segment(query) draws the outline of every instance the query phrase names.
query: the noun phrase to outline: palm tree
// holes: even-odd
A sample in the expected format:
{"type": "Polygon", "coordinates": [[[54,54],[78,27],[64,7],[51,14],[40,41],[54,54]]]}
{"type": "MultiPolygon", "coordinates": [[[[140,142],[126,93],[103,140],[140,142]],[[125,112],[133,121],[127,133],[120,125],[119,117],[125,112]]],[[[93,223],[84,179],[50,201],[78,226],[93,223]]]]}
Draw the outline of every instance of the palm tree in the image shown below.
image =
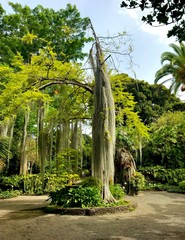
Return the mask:
{"type": "Polygon", "coordinates": [[[170,77],[166,79],[160,84],[163,84],[167,82],[171,82],[170,89],[170,91],[172,91],[177,94],[177,90],[181,87],[181,91],[185,91],[185,47],[184,43],[181,42],[179,45],[173,44],[168,45],[174,50],[174,54],[173,52],[164,52],[161,56],[161,63],[162,65],[165,61],[169,62],[162,66],[162,68],[157,71],[155,75],[155,83],[158,83],[159,80],[165,77],[169,77],[168,76],[170,77]]]}

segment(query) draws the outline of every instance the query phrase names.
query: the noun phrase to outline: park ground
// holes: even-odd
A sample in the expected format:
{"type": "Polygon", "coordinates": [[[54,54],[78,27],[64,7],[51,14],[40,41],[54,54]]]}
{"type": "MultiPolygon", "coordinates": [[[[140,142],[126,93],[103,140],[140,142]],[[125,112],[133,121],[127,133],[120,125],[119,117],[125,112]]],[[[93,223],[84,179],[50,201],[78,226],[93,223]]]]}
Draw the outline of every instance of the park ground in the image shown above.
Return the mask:
{"type": "Polygon", "coordinates": [[[127,195],[126,199],[137,204],[137,208],[133,212],[96,216],[78,216],[47,214],[42,211],[42,207],[46,206],[50,202],[46,201],[47,196],[22,196],[5,200],[0,200],[0,239],[3,240],[84,240],[121,240],[134,240],[138,239],[145,240],[165,240],[169,239],[178,240],[185,240],[185,195],[165,192],[142,192],[138,196],[132,197],[127,195]]]}

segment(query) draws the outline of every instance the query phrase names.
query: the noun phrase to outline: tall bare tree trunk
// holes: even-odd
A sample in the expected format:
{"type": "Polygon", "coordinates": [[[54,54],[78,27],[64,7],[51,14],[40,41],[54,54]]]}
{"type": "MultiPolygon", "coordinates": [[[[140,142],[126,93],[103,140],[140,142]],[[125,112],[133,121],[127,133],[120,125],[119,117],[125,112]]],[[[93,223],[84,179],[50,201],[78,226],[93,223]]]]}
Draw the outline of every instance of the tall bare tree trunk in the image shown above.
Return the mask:
{"type": "Polygon", "coordinates": [[[8,147],[8,154],[6,162],[6,171],[7,173],[9,169],[10,155],[11,155],[10,152],[12,144],[13,137],[13,133],[15,121],[15,117],[10,118],[12,119],[8,118],[2,122],[1,121],[0,128],[0,136],[7,138],[9,142],[8,147]]]}
{"type": "Polygon", "coordinates": [[[0,136],[7,137],[8,137],[8,131],[10,123],[10,119],[8,119],[3,121],[2,121],[0,125],[0,136]]]}
{"type": "Polygon", "coordinates": [[[6,168],[7,173],[8,172],[10,163],[10,152],[12,144],[13,139],[13,135],[15,122],[15,117],[13,117],[10,130],[9,136],[9,140],[8,153],[7,161],[6,168]]]}
{"type": "Polygon", "coordinates": [[[52,160],[53,148],[53,125],[54,125],[52,121],[50,124],[50,126],[48,134],[48,141],[49,145],[48,150],[48,158],[49,166],[49,170],[50,174],[52,172],[52,168],[51,164],[52,160]]]}
{"type": "Polygon", "coordinates": [[[114,101],[112,93],[111,86],[109,79],[106,72],[105,61],[103,57],[103,53],[101,49],[100,44],[97,38],[91,23],[91,25],[95,39],[96,53],[96,57],[95,62],[91,54],[91,62],[93,69],[95,78],[94,99],[94,104],[93,127],[92,133],[93,149],[92,174],[96,179],[100,179],[103,184],[103,199],[108,202],[115,201],[111,193],[110,194],[109,184],[114,182],[114,162],[115,140],[115,116],[114,101]]]}
{"type": "MultiPolygon", "coordinates": [[[[62,119],[62,122],[57,125],[56,140],[56,169],[58,172],[59,168],[59,160],[57,156],[62,150],[67,149],[70,147],[70,121],[67,119],[62,119]]],[[[71,169],[71,164],[69,161],[68,168],[71,169]]]]}
{"type": "Polygon", "coordinates": [[[22,138],[21,144],[21,148],[20,163],[20,174],[22,175],[26,175],[27,173],[27,166],[28,168],[27,164],[26,149],[27,133],[27,129],[29,121],[30,114],[30,110],[26,110],[28,111],[25,111],[24,116],[24,122],[22,138]]]}
{"type": "Polygon", "coordinates": [[[78,152],[79,144],[79,140],[78,121],[76,121],[72,123],[71,132],[71,148],[74,149],[74,158],[75,156],[73,169],[76,173],[78,171],[79,159],[79,150],[78,152]]]}
{"type": "Polygon", "coordinates": [[[42,186],[44,191],[44,185],[45,167],[46,152],[45,145],[45,140],[44,123],[44,113],[45,111],[44,104],[43,102],[39,102],[38,113],[38,144],[38,155],[40,162],[40,169],[42,181],[42,186]]]}

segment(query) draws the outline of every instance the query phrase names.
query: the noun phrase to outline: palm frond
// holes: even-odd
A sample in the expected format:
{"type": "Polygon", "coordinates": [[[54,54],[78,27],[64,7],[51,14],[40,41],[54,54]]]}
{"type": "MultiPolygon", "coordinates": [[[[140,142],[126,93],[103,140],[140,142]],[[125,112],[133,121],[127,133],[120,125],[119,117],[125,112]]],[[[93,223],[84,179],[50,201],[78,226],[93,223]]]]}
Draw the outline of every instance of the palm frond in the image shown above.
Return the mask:
{"type": "Polygon", "coordinates": [[[163,78],[168,76],[170,75],[173,77],[167,78],[169,79],[163,81],[163,84],[167,82],[170,82],[171,84],[169,89],[175,93],[176,93],[181,86],[181,85],[185,83],[185,47],[184,43],[181,43],[178,45],[172,43],[172,44],[168,45],[173,49],[174,52],[164,52],[161,56],[161,64],[162,64],[167,61],[168,63],[161,67],[156,73],[154,82],[156,83],[163,78]]]}
{"type": "Polygon", "coordinates": [[[9,138],[5,137],[2,137],[1,135],[0,140],[0,159],[6,160],[8,156],[9,152],[9,138]]]}

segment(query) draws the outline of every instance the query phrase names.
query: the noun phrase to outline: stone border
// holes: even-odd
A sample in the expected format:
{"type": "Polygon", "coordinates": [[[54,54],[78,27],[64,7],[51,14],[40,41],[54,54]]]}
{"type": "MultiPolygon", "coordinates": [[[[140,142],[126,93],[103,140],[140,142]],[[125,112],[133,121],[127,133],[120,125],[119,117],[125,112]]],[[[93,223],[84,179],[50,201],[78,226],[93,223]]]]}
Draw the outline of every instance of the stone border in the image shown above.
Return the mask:
{"type": "Polygon", "coordinates": [[[76,215],[89,216],[102,215],[107,214],[122,213],[126,213],[134,210],[137,206],[137,204],[132,204],[134,203],[126,205],[119,206],[105,207],[86,208],[64,208],[59,206],[53,205],[49,205],[45,207],[44,211],[47,213],[57,214],[66,215],[76,215]]]}

